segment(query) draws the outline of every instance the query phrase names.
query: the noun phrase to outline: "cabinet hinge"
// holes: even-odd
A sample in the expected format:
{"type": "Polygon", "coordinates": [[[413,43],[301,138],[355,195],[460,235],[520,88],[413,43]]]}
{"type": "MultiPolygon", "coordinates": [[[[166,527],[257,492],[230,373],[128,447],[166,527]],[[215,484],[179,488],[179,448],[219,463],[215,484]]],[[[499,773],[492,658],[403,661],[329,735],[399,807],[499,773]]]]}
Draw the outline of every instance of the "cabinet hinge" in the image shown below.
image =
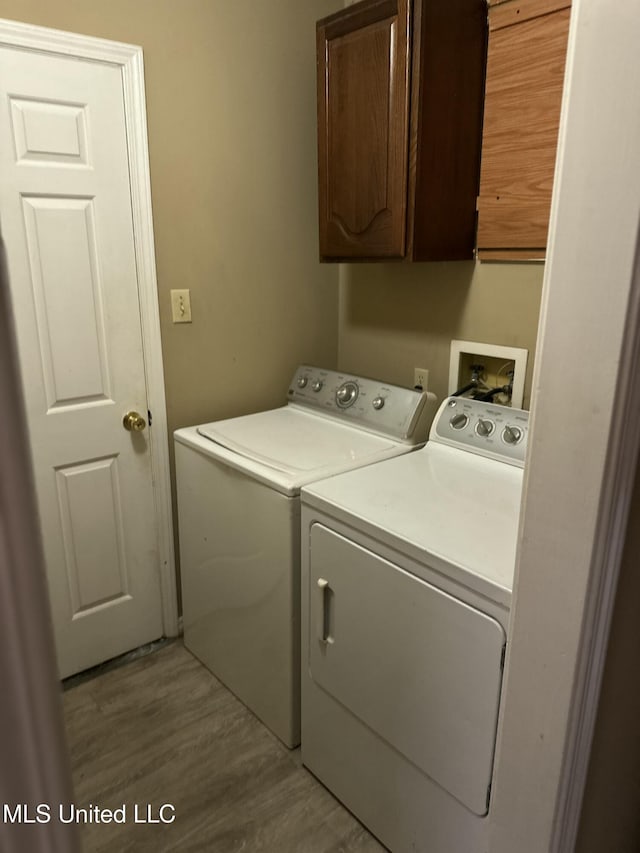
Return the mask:
{"type": "Polygon", "coordinates": [[[150,428],[152,424],[152,414],[150,410],[147,411],[148,417],[148,424],[150,428]]]}
{"type": "Polygon", "coordinates": [[[506,654],[506,643],[505,643],[502,648],[501,654],[500,665],[500,670],[504,670],[506,654]]]}

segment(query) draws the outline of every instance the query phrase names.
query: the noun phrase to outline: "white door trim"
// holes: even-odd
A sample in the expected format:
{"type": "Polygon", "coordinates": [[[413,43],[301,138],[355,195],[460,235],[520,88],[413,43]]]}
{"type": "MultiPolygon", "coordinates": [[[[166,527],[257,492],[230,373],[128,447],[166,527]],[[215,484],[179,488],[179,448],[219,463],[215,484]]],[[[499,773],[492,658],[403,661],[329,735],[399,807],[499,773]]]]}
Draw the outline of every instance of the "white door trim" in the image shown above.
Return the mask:
{"type": "Polygon", "coordinates": [[[532,401],[533,409],[505,694],[491,817],[491,853],[571,853],[575,848],[639,446],[640,388],[640,270],[639,266],[640,176],[637,169],[640,129],[637,93],[640,89],[640,64],[637,53],[640,28],[636,0],[620,0],[615,4],[574,0],[542,307],[532,401]]]}
{"type": "Polygon", "coordinates": [[[632,290],[623,341],[619,372],[603,482],[599,497],[600,507],[594,538],[589,587],[585,604],[584,622],[577,659],[573,701],[570,709],[563,767],[561,772],[551,853],[573,851],[576,843],[604,672],[612,619],[640,448],[640,434],[637,427],[640,422],[640,336],[636,333],[640,326],[640,244],[639,240],[631,281],[632,290]]]}
{"type": "Polygon", "coordinates": [[[149,432],[159,556],[159,574],[161,587],[163,628],[166,636],[175,636],[179,633],[171,500],[168,435],[155,258],[150,183],[142,47],[0,19],[0,45],[24,48],[44,53],[72,56],[119,66],[122,76],[129,160],[133,223],[147,393],[153,423],[149,432]]]}

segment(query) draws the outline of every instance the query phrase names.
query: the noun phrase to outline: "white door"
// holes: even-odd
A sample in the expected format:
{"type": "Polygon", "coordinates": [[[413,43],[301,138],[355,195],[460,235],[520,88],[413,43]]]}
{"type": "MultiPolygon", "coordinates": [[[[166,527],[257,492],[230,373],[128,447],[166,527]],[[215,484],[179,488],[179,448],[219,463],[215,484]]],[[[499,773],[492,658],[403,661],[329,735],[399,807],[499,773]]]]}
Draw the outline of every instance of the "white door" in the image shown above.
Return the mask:
{"type": "Polygon", "coordinates": [[[148,428],[138,434],[123,429],[123,414],[134,409],[147,419],[147,403],[132,218],[122,72],[117,64],[34,52],[3,46],[0,50],[0,224],[7,251],[13,303],[60,672],[63,678],[163,635],[158,550],[148,428]]]}

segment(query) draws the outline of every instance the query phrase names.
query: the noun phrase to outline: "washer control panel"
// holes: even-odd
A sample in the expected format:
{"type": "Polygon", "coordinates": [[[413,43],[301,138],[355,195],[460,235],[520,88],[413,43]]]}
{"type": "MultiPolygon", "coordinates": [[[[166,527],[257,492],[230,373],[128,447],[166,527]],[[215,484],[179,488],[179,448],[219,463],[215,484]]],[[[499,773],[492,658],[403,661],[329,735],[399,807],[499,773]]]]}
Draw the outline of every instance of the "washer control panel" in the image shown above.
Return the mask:
{"type": "Polygon", "coordinates": [[[397,440],[412,443],[425,443],[438,401],[433,394],[397,386],[371,379],[301,364],[291,382],[288,392],[289,402],[311,408],[317,412],[349,422],[373,432],[389,435],[397,440]]]}
{"type": "Polygon", "coordinates": [[[463,397],[450,397],[442,403],[433,423],[429,439],[522,467],[524,463],[529,423],[529,412],[463,397]]]}

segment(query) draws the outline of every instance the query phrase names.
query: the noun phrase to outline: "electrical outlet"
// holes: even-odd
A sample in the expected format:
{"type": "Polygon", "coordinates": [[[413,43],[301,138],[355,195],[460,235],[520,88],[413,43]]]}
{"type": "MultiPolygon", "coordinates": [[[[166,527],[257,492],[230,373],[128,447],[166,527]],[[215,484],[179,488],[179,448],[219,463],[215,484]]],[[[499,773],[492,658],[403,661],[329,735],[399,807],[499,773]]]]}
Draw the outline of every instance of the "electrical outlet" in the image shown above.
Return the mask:
{"type": "Polygon", "coordinates": [[[425,368],[414,367],[414,388],[420,388],[424,391],[428,391],[429,370],[425,368]]]}
{"type": "Polygon", "coordinates": [[[172,312],[172,319],[173,323],[192,323],[190,299],[190,289],[175,289],[170,291],[172,312]]]}

